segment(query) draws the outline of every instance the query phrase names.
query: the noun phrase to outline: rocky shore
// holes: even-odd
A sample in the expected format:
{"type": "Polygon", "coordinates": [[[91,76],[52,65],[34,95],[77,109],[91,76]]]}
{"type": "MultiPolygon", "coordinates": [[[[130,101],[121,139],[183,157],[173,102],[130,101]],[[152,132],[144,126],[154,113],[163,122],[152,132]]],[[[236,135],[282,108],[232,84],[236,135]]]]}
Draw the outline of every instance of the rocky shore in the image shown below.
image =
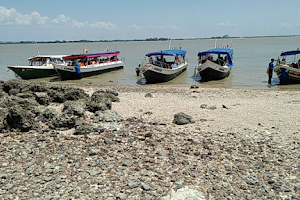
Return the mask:
{"type": "Polygon", "coordinates": [[[184,87],[164,86],[100,86],[88,85],[80,86],[55,84],[43,82],[29,82],[16,80],[0,83],[0,128],[1,132],[0,159],[0,199],[7,199],[161,199],[165,200],[176,199],[300,199],[300,143],[298,113],[300,106],[300,92],[251,90],[217,89],[192,89],[184,87]]]}

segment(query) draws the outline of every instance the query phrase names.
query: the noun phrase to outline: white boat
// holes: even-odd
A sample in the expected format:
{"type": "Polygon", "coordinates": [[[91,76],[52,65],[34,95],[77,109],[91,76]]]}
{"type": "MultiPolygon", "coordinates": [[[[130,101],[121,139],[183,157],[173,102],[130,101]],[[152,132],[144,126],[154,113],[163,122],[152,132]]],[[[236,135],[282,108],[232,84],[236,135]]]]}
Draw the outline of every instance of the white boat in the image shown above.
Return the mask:
{"type": "Polygon", "coordinates": [[[200,74],[201,78],[202,81],[215,80],[223,79],[229,75],[232,67],[233,65],[232,56],[233,58],[233,49],[229,48],[214,48],[216,49],[212,49],[202,52],[198,52],[199,62],[197,68],[200,74]]]}
{"type": "Polygon", "coordinates": [[[183,71],[185,71],[188,66],[188,62],[185,58],[186,51],[182,50],[177,50],[173,49],[175,50],[165,50],[157,52],[153,52],[146,55],[149,58],[149,62],[145,64],[141,67],[141,71],[146,80],[146,83],[153,83],[166,82],[175,78],[180,75],[183,71]],[[167,57],[169,61],[166,60],[167,57]]]}
{"type": "Polygon", "coordinates": [[[276,65],[274,69],[274,71],[277,75],[280,80],[280,84],[300,84],[300,52],[298,48],[297,50],[291,51],[282,52],[280,56],[282,57],[282,60],[278,59],[276,65]]]}
{"type": "Polygon", "coordinates": [[[8,68],[12,70],[15,74],[23,79],[33,79],[46,77],[58,75],[54,68],[52,64],[54,63],[59,64],[64,63],[63,59],[61,58],[65,56],[66,55],[40,55],[32,57],[28,58],[29,64],[30,65],[24,65],[8,66],[8,68]]]}
{"type": "Polygon", "coordinates": [[[118,59],[119,52],[118,51],[114,52],[108,52],[100,53],[86,54],[72,55],[64,57],[65,63],[61,64],[53,64],[55,69],[60,75],[61,80],[80,79],[82,78],[100,74],[106,72],[114,70],[121,69],[125,66],[124,62],[118,59]]]}

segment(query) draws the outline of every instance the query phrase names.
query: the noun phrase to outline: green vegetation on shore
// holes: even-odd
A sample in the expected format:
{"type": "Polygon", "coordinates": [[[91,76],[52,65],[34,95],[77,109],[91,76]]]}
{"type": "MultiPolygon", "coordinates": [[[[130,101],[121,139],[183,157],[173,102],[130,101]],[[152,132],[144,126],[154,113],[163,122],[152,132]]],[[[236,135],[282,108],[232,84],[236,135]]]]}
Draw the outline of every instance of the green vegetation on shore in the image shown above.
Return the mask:
{"type": "MultiPolygon", "coordinates": [[[[6,41],[0,41],[0,44],[24,44],[47,43],[83,43],[102,42],[122,42],[141,41],[165,41],[170,40],[170,38],[158,38],[154,37],[156,38],[137,39],[125,40],[121,39],[109,40],[73,40],[68,41],[64,40],[60,41],[61,40],[51,41],[10,41],[4,42],[6,41]]],[[[255,38],[274,37],[291,37],[300,36],[300,35],[291,35],[271,36],[257,36],[237,37],[231,37],[227,35],[223,36],[206,38],[183,38],[171,39],[173,40],[190,40],[209,39],[219,39],[238,38],[255,38]]]]}

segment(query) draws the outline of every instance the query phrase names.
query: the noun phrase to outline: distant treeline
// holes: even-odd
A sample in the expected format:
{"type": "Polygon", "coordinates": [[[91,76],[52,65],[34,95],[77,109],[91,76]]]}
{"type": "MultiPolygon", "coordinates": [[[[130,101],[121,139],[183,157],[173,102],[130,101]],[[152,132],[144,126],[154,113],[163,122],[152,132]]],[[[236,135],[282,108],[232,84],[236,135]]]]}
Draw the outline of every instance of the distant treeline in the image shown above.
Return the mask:
{"type": "MultiPolygon", "coordinates": [[[[24,41],[12,42],[8,42],[0,41],[0,44],[24,44],[47,43],[79,43],[106,42],[117,42],[144,41],[165,41],[170,40],[170,38],[145,38],[147,39],[142,39],[124,40],[119,39],[113,40],[84,40],[68,41],[64,40],[60,41],[61,40],[51,41],[24,41]]],[[[300,35],[291,35],[273,36],[257,36],[239,37],[230,37],[227,35],[218,37],[202,38],[183,38],[171,39],[173,40],[189,40],[208,39],[218,39],[237,38],[253,38],[272,37],[291,37],[300,36],[300,35]]]]}

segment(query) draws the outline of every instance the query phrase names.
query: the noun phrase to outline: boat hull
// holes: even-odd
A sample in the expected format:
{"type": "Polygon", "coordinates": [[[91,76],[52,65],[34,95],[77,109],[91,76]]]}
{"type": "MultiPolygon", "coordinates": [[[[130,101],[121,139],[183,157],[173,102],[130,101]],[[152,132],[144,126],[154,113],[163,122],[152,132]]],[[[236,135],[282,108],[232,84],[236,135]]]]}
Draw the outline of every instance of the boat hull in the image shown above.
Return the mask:
{"type": "Polygon", "coordinates": [[[212,80],[219,80],[224,78],[230,75],[231,67],[226,66],[222,66],[214,63],[210,61],[206,61],[205,63],[198,66],[198,71],[201,77],[201,80],[207,81],[212,80]]]}
{"type": "Polygon", "coordinates": [[[49,67],[38,67],[22,66],[9,66],[8,68],[12,70],[18,76],[25,80],[32,79],[34,79],[46,77],[57,76],[58,74],[55,70],[52,65],[49,67]]]}
{"type": "Polygon", "coordinates": [[[188,65],[187,61],[186,63],[181,64],[178,68],[174,69],[167,69],[159,67],[154,65],[148,64],[142,67],[141,71],[143,74],[146,80],[146,83],[149,84],[155,83],[166,82],[171,80],[175,78],[180,75],[183,71],[185,71],[188,65]]]}
{"type": "Polygon", "coordinates": [[[118,62],[105,63],[96,65],[91,65],[85,66],[80,68],[81,73],[79,75],[77,72],[75,67],[71,66],[62,65],[58,64],[58,65],[55,64],[54,66],[56,71],[59,73],[61,80],[72,80],[79,79],[92,76],[101,74],[107,72],[124,68],[124,63],[120,61],[116,61],[118,62]]]}
{"type": "Polygon", "coordinates": [[[279,64],[274,68],[274,71],[277,75],[280,80],[280,84],[300,84],[300,69],[294,68],[287,65],[279,64]]]}

